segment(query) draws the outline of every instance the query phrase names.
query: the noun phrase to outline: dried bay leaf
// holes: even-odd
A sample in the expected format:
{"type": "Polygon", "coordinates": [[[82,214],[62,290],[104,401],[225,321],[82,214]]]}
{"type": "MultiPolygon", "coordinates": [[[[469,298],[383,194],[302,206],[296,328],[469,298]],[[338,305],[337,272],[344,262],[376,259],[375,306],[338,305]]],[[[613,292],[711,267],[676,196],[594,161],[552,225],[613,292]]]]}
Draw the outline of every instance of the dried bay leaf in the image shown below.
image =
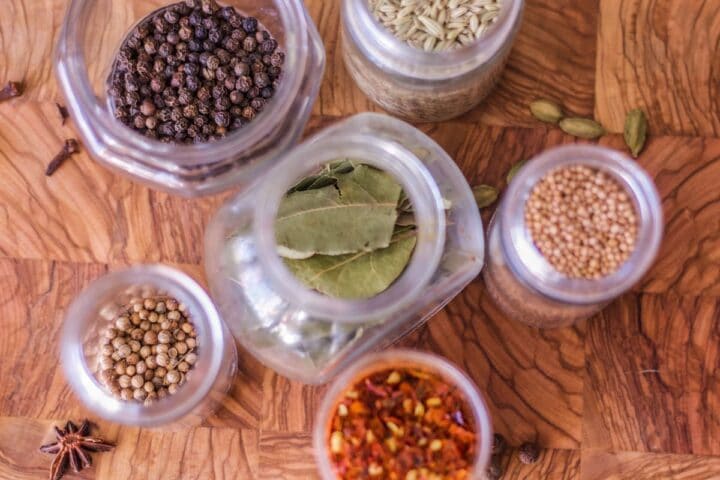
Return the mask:
{"type": "Polygon", "coordinates": [[[368,252],[360,252],[344,255],[318,255],[302,260],[284,259],[285,264],[298,279],[307,286],[329,296],[346,299],[364,299],[371,298],[385,291],[403,272],[410,259],[416,243],[415,230],[400,228],[393,237],[388,247],[368,252]]]}
{"type": "Polygon", "coordinates": [[[397,205],[402,187],[387,173],[358,164],[350,173],[335,175],[338,185],[290,193],[281,202],[275,224],[276,238],[279,255],[291,258],[305,258],[314,255],[340,255],[383,248],[389,246],[397,216],[397,205]]]}
{"type": "Polygon", "coordinates": [[[396,225],[401,227],[408,226],[415,226],[416,222],[415,217],[413,213],[400,213],[396,222],[396,225]]]}

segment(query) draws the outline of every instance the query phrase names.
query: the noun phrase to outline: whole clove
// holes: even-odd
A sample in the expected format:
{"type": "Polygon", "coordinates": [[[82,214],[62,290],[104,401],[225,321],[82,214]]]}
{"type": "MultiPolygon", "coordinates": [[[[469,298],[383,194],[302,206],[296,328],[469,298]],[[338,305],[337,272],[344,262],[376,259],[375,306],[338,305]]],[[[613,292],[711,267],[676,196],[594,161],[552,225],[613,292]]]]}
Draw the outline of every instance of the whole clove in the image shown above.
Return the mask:
{"type": "Polygon", "coordinates": [[[56,105],[61,118],[61,124],[63,127],[66,123],[66,121],[69,117],[69,114],[66,106],[56,102],[56,105]]]}
{"type": "Polygon", "coordinates": [[[20,96],[22,93],[22,84],[19,82],[14,82],[10,81],[0,92],[0,102],[16,97],[20,96]]]}
{"type": "Polygon", "coordinates": [[[57,169],[71,156],[79,151],[79,144],[77,140],[73,139],[69,139],[65,141],[62,149],[52,160],[49,164],[46,170],[46,176],[50,176],[54,174],[57,169]]]}

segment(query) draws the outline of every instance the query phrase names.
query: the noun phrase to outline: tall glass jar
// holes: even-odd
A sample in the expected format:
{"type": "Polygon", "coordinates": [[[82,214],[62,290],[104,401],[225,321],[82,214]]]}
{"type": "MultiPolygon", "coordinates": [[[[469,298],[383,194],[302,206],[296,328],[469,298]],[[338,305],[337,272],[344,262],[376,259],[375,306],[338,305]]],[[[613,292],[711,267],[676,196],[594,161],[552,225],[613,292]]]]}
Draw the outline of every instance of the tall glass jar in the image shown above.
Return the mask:
{"type": "Polygon", "coordinates": [[[280,86],[263,111],[248,125],[218,141],[192,145],[165,144],[139,134],[115,119],[109,104],[106,84],[116,54],[131,27],[151,15],[161,7],[175,2],[155,2],[119,0],[71,0],[58,41],[55,53],[55,69],[67,106],[85,146],[95,159],[114,170],[153,187],[185,196],[195,196],[215,193],[233,187],[242,187],[251,183],[265,172],[283,152],[295,145],[303,131],[318,93],[325,65],[325,53],[321,39],[301,0],[226,0],[222,4],[235,7],[244,14],[254,16],[275,38],[286,55],[280,86]]]}
{"type": "Polygon", "coordinates": [[[603,147],[587,145],[570,145],[549,150],[528,162],[516,175],[509,186],[488,229],[488,244],[486,264],[483,274],[487,290],[498,306],[512,318],[536,327],[549,328],[568,326],[599,311],[612,300],[627,291],[645,275],[655,259],[662,239],[663,217],[660,197],[652,180],[638,164],[620,152],[603,147]],[[615,272],[598,280],[568,278],[554,269],[535,246],[525,224],[525,204],[535,184],[552,170],[573,165],[582,165],[607,173],[623,187],[634,205],[638,223],[636,247],[626,262],[615,272]]]}
{"type": "Polygon", "coordinates": [[[331,465],[331,453],[328,447],[332,418],[339,402],[351,386],[361,379],[378,372],[389,369],[400,369],[416,370],[433,374],[457,389],[467,403],[467,411],[464,411],[465,417],[476,433],[475,460],[467,480],[480,480],[485,478],[486,469],[491,457],[493,442],[492,422],[485,402],[477,387],[467,375],[445,359],[433,354],[409,350],[395,349],[381,353],[365,356],[342,374],[331,386],[320,407],[314,427],[313,438],[313,448],[318,469],[322,480],[334,480],[338,478],[331,465]]]}
{"type": "Polygon", "coordinates": [[[238,340],[263,363],[284,375],[308,383],[325,383],[365,351],[388,345],[421,324],[442,307],[479,273],[483,262],[484,244],[482,223],[471,190],[461,172],[450,157],[431,139],[410,125],[385,115],[360,114],[328,128],[289,153],[256,188],[241,194],[224,206],[210,224],[206,233],[206,269],[213,297],[221,313],[238,340]],[[401,183],[414,208],[417,236],[415,251],[404,273],[388,290],[368,300],[350,301],[325,296],[304,286],[288,270],[276,252],[274,223],[280,202],[287,190],[300,178],[315,172],[326,163],[343,158],[351,158],[388,172],[401,183]]]}
{"type": "Polygon", "coordinates": [[[397,38],[373,16],[368,0],[341,0],[343,56],[347,69],[360,88],[368,97],[390,113],[414,121],[443,121],[465,113],[480,103],[490,92],[497,82],[504,68],[521,22],[525,0],[502,0],[500,14],[491,28],[481,37],[471,45],[451,51],[429,52],[410,46],[397,38]]]}
{"type": "Polygon", "coordinates": [[[65,314],[61,343],[61,359],[65,375],[74,392],[87,407],[101,417],[112,422],[145,427],[153,427],[174,424],[186,426],[198,424],[218,406],[229,389],[237,367],[237,353],[234,340],[227,328],[222,322],[210,298],[200,285],[184,273],[165,266],[139,266],[108,274],[91,283],[72,303],[65,314]],[[197,362],[187,375],[187,381],[179,387],[176,393],[147,405],[133,401],[124,401],[112,395],[100,381],[100,335],[116,317],[135,299],[171,297],[184,304],[197,333],[197,362]]]}

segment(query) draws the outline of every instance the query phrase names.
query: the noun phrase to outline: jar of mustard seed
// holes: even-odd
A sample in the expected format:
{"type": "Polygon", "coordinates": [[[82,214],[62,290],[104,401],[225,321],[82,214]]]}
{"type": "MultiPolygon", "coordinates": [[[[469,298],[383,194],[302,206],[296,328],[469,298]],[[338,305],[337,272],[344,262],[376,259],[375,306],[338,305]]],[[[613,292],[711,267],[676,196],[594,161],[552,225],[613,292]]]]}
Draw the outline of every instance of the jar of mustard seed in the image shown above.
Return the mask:
{"type": "Polygon", "coordinates": [[[401,2],[393,0],[341,0],[343,58],[347,68],[356,83],[369,98],[392,114],[412,121],[427,122],[443,121],[461,115],[478,105],[493,89],[503,70],[521,23],[525,0],[425,2],[401,2]],[[413,10],[419,4],[424,10],[413,10]]]}
{"type": "MultiPolygon", "coordinates": [[[[365,113],[352,117],[324,130],[284,156],[283,160],[254,188],[242,193],[222,207],[206,230],[205,268],[213,298],[221,314],[240,343],[264,364],[285,376],[311,384],[325,383],[350,365],[363,353],[389,345],[425,322],[455,296],[480,272],[484,257],[484,242],[482,222],[469,185],[453,160],[431,139],[409,124],[385,115],[365,113]],[[381,293],[365,298],[341,298],[324,294],[299,280],[280,256],[276,235],[276,221],[281,203],[291,187],[329,163],[340,159],[354,159],[373,170],[388,173],[401,185],[414,210],[416,242],[411,256],[395,281],[381,293]]],[[[305,231],[319,228],[308,223],[305,231]]]]}
{"type": "Polygon", "coordinates": [[[611,301],[633,287],[649,270],[659,250],[663,229],[663,216],[660,198],[652,179],[638,164],[622,153],[603,147],[587,145],[571,145],[548,150],[527,163],[513,178],[489,226],[486,265],[483,276],[488,292],[498,306],[511,318],[535,327],[548,328],[568,326],[599,311],[611,301]]]}
{"type": "Polygon", "coordinates": [[[295,145],[304,129],[319,89],[325,63],[323,43],[301,0],[228,0],[218,3],[213,0],[179,0],[163,2],[129,2],[122,0],[71,0],[55,50],[55,70],[67,107],[85,147],[99,163],[152,187],[188,197],[215,193],[231,188],[243,188],[261,176],[283,152],[295,145]],[[173,142],[163,143],[174,135],[173,142]]]}
{"type": "Polygon", "coordinates": [[[197,426],[218,407],[229,390],[237,369],[237,353],[234,340],[205,290],[185,273],[166,266],[156,265],[141,265],[107,274],[91,282],[70,305],[65,313],[61,342],[61,360],[65,376],[74,393],[87,408],[100,417],[111,422],[141,427],[177,427],[197,426]]]}

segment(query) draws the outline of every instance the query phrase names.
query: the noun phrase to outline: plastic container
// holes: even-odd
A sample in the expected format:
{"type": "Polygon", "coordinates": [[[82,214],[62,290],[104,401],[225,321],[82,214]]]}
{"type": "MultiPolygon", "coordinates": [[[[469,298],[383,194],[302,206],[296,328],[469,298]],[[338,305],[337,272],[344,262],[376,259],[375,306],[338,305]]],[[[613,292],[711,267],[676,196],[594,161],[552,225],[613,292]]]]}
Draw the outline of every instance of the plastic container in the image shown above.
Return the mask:
{"type": "Polygon", "coordinates": [[[254,188],[241,194],[225,205],[211,222],[206,233],[206,271],[214,300],[236,338],[263,363],[282,374],[307,383],[325,383],[366,351],[386,346],[421,324],[442,307],[479,273],[483,262],[484,244],[482,223],[470,188],[461,172],[449,156],[427,136],[408,124],[384,115],[360,114],[326,129],[291,152],[254,188]],[[274,222],[279,204],[286,191],[299,179],[314,172],[327,163],[340,158],[352,158],[387,171],[400,181],[414,206],[417,224],[417,242],[413,256],[403,275],[386,291],[368,300],[350,301],[332,298],[308,289],[293,276],[276,253],[274,222]],[[445,199],[452,204],[448,212],[444,211],[445,199]]]}
{"type": "Polygon", "coordinates": [[[301,0],[229,0],[222,2],[256,18],[278,41],[286,56],[280,87],[261,114],[245,127],[219,141],[196,145],[165,144],[148,138],[134,131],[115,119],[108,104],[106,83],[117,51],[131,28],[159,8],[156,2],[128,2],[124,0],[71,0],[55,52],[56,73],[69,110],[84,145],[95,159],[112,169],[150,186],[184,196],[195,196],[215,193],[229,188],[247,186],[269,169],[281,154],[296,144],[303,131],[318,93],[325,63],[324,47],[315,26],[309,18],[301,0]]]}
{"type": "Polygon", "coordinates": [[[491,28],[476,42],[464,48],[441,52],[428,52],[412,47],[395,37],[388,29],[378,22],[370,10],[368,0],[341,0],[343,56],[347,69],[360,88],[368,97],[390,113],[412,121],[442,121],[455,117],[472,109],[488,95],[497,82],[504,68],[521,22],[524,0],[503,0],[501,13],[491,28]]]}
{"type": "Polygon", "coordinates": [[[493,434],[491,421],[487,407],[482,396],[473,382],[463,372],[443,358],[432,354],[408,350],[391,350],[380,354],[366,356],[346,371],[334,382],[325,396],[318,412],[314,427],[313,442],[316,463],[322,480],[337,480],[337,476],[332,469],[328,444],[331,421],[339,400],[350,387],[360,379],[379,371],[387,369],[400,369],[404,368],[415,369],[435,374],[458,388],[467,402],[469,423],[474,426],[477,438],[476,459],[469,480],[478,480],[483,478],[492,452],[493,434]]]}
{"type": "Polygon", "coordinates": [[[197,425],[217,407],[229,389],[237,367],[237,353],[234,340],[220,318],[212,302],[204,290],[193,279],[181,272],[165,266],[140,266],[108,274],[94,281],[75,299],[66,312],[61,341],[61,359],[65,375],[74,392],[88,408],[103,419],[118,423],[146,427],[162,426],[176,424],[184,426],[197,425]],[[133,297],[155,297],[170,296],[185,304],[196,329],[198,345],[197,349],[198,361],[187,375],[187,381],[179,387],[177,393],[158,400],[147,407],[137,402],[117,399],[100,383],[98,363],[100,332],[133,297]]]}
{"type": "Polygon", "coordinates": [[[483,275],[487,290],[498,306],[512,318],[536,327],[549,328],[568,326],[599,311],[612,300],[627,291],[645,275],[655,259],[662,239],[663,217],[660,197],[651,178],[638,164],[620,152],[602,147],[586,145],[571,145],[548,150],[532,160],[519,171],[510,184],[488,229],[488,245],[486,265],[483,275]],[[572,279],[557,272],[545,259],[533,243],[524,221],[525,203],[536,183],[549,172],[557,168],[570,165],[584,165],[607,173],[626,189],[634,204],[638,222],[638,233],[635,250],[624,264],[614,273],[598,280],[572,279]]]}

